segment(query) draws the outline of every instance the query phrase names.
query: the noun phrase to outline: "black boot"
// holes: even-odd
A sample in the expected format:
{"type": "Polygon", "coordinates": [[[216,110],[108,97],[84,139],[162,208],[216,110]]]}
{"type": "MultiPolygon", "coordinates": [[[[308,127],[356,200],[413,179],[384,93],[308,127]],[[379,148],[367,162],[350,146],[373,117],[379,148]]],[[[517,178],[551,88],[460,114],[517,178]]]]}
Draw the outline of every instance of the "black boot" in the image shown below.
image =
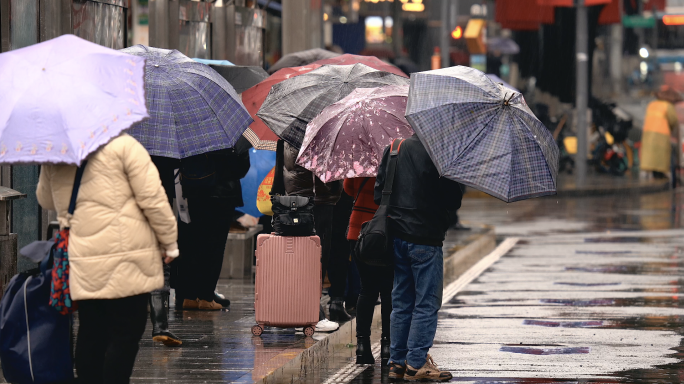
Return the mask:
{"type": "Polygon", "coordinates": [[[331,298],[329,309],[330,320],[336,322],[345,322],[351,320],[351,316],[346,312],[344,305],[344,299],[340,298],[331,298]]]}
{"type": "Polygon", "coordinates": [[[223,295],[215,291],[214,294],[214,301],[219,304],[223,306],[224,308],[228,308],[230,305],[230,300],[228,299],[223,295]]]}
{"type": "Polygon", "coordinates": [[[153,336],[153,340],[160,342],[167,346],[178,346],[182,344],[181,340],[171,332],[169,331],[168,326],[169,293],[152,293],[150,296],[150,316],[153,328],[152,334],[153,336]]]}
{"type": "Polygon", "coordinates": [[[390,338],[386,336],[383,336],[381,340],[381,360],[384,362],[383,365],[386,365],[390,358],[390,338]]]}
{"type": "Polygon", "coordinates": [[[375,359],[372,354],[371,347],[370,338],[367,336],[357,336],[356,362],[356,364],[375,364],[375,359]]]}

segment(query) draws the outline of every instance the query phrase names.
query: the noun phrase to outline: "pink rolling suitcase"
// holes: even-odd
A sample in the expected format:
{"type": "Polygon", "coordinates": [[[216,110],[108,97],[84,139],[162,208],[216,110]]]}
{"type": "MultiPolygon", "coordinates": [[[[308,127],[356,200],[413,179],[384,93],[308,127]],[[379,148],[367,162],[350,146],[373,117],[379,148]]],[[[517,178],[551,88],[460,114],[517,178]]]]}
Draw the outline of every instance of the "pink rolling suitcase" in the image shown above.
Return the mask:
{"type": "Polygon", "coordinates": [[[252,327],[252,333],[257,336],[261,335],[265,326],[271,326],[287,328],[294,327],[304,327],[304,333],[308,336],[312,336],[319,319],[319,308],[321,292],[321,245],[319,236],[291,237],[278,236],[273,234],[262,234],[257,237],[256,262],[255,311],[257,325],[252,327]]]}

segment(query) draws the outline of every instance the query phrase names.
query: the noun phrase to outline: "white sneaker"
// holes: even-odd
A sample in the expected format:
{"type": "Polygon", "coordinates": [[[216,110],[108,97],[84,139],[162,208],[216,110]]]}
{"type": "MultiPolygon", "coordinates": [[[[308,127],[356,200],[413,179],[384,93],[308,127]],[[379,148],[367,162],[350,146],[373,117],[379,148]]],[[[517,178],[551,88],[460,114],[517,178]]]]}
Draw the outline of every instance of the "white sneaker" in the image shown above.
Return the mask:
{"type": "Polygon", "coordinates": [[[336,322],[330,321],[326,319],[322,319],[324,320],[321,320],[317,323],[315,331],[318,332],[332,332],[338,329],[340,325],[336,322]]]}
{"type": "MultiPolygon", "coordinates": [[[[317,323],[315,331],[318,332],[331,332],[336,330],[339,328],[339,324],[335,322],[330,321],[326,319],[322,320],[317,323]]],[[[294,329],[296,330],[294,331],[299,331],[299,332],[303,331],[304,327],[299,327],[294,329]]]]}

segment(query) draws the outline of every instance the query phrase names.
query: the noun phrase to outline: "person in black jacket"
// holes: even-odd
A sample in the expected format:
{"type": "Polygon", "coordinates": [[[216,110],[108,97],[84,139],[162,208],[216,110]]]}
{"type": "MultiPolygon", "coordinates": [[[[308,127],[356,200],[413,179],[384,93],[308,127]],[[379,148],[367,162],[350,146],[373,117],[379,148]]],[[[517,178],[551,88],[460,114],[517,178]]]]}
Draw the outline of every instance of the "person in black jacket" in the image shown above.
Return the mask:
{"type": "MultiPolygon", "coordinates": [[[[419,138],[415,134],[402,143],[398,152],[396,170],[388,208],[389,230],[394,239],[394,286],[392,294],[390,364],[390,378],[413,380],[449,381],[452,377],[451,373],[439,371],[428,353],[435,336],[438,312],[441,307],[443,282],[443,260],[442,247],[446,232],[453,220],[463,196],[463,186],[457,182],[441,177],[419,138]]],[[[374,190],[374,202],[380,204],[386,177],[386,170],[390,155],[389,146],[384,152],[374,190]]]]}
{"type": "MultiPolygon", "coordinates": [[[[170,289],[170,279],[172,266],[168,264],[164,264],[164,288],[151,292],[149,303],[150,307],[150,318],[152,325],[152,335],[154,341],[160,342],[169,347],[180,346],[182,342],[179,337],[172,333],[168,328],[168,316],[170,289]]],[[[159,173],[162,184],[167,196],[170,205],[173,207],[173,200],[175,195],[174,174],[175,169],[180,168],[180,161],[176,159],[168,158],[157,156],[150,156],[159,173]]]]}
{"type": "Polygon", "coordinates": [[[181,160],[181,183],[184,196],[187,200],[190,224],[179,223],[179,247],[184,256],[177,267],[173,282],[176,294],[183,298],[182,309],[220,310],[224,306],[216,300],[215,289],[220,275],[227,238],[236,207],[243,206],[242,194],[240,179],[246,175],[250,168],[249,151],[251,144],[242,136],[233,148],[215,151],[187,158],[181,160]]]}

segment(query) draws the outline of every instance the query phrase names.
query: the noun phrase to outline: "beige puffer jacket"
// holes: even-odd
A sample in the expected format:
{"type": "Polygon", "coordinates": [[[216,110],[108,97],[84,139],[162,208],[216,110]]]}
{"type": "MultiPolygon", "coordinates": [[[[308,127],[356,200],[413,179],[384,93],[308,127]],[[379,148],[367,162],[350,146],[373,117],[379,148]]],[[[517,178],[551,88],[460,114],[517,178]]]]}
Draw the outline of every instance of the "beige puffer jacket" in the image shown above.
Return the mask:
{"type": "Polygon", "coordinates": [[[121,298],[149,292],[163,286],[162,254],[160,246],[168,251],[176,251],[177,224],[156,169],[144,147],[131,136],[123,134],[89,156],[82,180],[73,217],[69,221],[67,214],[76,168],[68,165],[43,165],[37,190],[38,201],[44,208],[57,211],[61,228],[70,225],[69,248],[70,276],[69,281],[72,299],[76,300],[121,298]]]}

